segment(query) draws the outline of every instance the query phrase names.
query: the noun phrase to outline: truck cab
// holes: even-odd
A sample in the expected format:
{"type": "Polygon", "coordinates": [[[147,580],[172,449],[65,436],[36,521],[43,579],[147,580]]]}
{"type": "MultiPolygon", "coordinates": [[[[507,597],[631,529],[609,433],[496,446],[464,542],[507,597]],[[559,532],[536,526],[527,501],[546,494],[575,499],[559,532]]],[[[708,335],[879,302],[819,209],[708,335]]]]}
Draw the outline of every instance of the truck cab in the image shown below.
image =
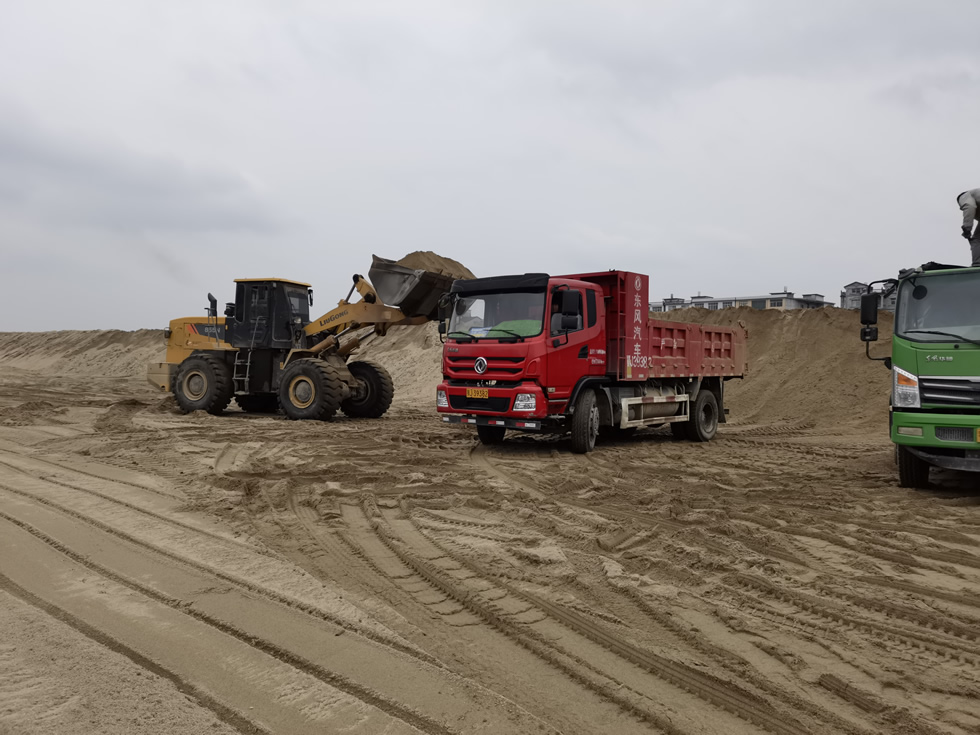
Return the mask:
{"type": "MultiPolygon", "coordinates": [[[[606,361],[596,359],[605,346],[602,324],[604,316],[601,293],[596,285],[565,278],[552,278],[542,273],[467,281],[456,281],[451,293],[454,298],[448,324],[444,364],[445,387],[438,408],[488,414],[505,412],[512,407],[525,419],[541,419],[561,412],[582,374],[604,375],[606,361]]],[[[501,424],[522,429],[527,422],[515,419],[501,424]]]]}
{"type": "MultiPolygon", "coordinates": [[[[891,371],[890,434],[896,450],[900,484],[904,487],[927,487],[931,467],[980,472],[980,298],[980,268],[965,268],[929,263],[917,268],[903,271],[898,278],[887,282],[897,293],[891,357],[884,360],[891,371]]],[[[877,295],[868,293],[862,300],[862,339],[866,342],[877,340],[877,295]]]]}

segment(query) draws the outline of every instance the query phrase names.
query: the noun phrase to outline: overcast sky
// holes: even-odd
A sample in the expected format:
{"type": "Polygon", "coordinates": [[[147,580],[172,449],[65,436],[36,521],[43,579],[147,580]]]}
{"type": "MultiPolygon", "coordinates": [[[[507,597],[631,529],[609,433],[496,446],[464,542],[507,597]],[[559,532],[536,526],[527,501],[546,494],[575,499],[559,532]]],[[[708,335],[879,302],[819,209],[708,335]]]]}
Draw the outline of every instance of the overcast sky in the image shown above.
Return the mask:
{"type": "Polygon", "coordinates": [[[293,1],[0,0],[0,331],[162,327],[173,317],[203,314],[208,290],[222,303],[233,299],[233,278],[279,276],[312,282],[321,313],[346,294],[353,272],[367,273],[372,253],[396,259],[413,250],[432,250],[460,261],[480,276],[533,271],[556,274],[616,268],[650,273],[651,296],[748,295],[781,290],[824,293],[834,303],[847,282],[882,278],[928,260],[968,264],[955,195],[980,185],[980,3],[976,0],[852,0],[599,1],[305,2],[293,1]]]}

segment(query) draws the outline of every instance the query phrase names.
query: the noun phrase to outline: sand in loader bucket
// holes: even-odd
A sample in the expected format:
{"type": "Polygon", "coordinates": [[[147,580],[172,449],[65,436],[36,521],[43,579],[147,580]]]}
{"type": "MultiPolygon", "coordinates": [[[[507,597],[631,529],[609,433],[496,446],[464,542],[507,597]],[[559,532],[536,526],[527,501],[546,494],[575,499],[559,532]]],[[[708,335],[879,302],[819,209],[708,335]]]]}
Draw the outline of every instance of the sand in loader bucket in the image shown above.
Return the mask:
{"type": "Polygon", "coordinates": [[[387,305],[397,307],[407,316],[425,316],[431,319],[436,318],[439,297],[450,290],[455,277],[422,269],[413,269],[374,255],[372,265],[369,271],[369,279],[383,302],[387,305]]]}

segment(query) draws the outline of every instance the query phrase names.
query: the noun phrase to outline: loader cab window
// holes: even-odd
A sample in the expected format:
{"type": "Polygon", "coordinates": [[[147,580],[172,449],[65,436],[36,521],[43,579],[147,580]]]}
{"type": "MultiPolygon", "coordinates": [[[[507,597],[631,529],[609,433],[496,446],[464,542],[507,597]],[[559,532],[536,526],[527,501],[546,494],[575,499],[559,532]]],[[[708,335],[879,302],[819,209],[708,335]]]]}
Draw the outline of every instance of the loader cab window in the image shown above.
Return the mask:
{"type": "Polygon", "coordinates": [[[306,289],[292,286],[286,286],[285,290],[291,317],[300,319],[305,326],[309,321],[309,300],[306,289]]]}

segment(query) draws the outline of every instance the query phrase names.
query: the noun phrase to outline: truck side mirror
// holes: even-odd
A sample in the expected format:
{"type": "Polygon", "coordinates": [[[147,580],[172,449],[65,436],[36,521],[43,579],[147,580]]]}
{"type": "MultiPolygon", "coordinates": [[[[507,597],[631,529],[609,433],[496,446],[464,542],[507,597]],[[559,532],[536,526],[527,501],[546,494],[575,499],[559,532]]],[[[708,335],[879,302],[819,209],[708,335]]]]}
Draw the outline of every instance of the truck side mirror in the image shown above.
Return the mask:
{"type": "Polygon", "coordinates": [[[445,335],[447,332],[447,325],[445,320],[440,320],[438,324],[438,333],[441,335],[445,335]]]}
{"type": "Polygon", "coordinates": [[[561,330],[564,332],[577,330],[578,326],[578,321],[579,317],[575,314],[562,314],[561,319],[561,330]]]}
{"type": "MultiPolygon", "coordinates": [[[[879,294],[875,293],[866,293],[861,296],[861,323],[866,326],[874,325],[877,323],[879,294]]],[[[868,342],[874,340],[864,340],[868,342]]],[[[862,332],[862,339],[864,339],[862,332]]],[[[876,340],[877,336],[873,338],[876,340]]]]}
{"type": "Polygon", "coordinates": [[[581,294],[578,290],[562,290],[561,311],[563,315],[579,315],[581,312],[581,294]]]}
{"type": "Polygon", "coordinates": [[[860,333],[862,341],[867,342],[878,341],[878,328],[874,326],[863,326],[860,333]]]}

